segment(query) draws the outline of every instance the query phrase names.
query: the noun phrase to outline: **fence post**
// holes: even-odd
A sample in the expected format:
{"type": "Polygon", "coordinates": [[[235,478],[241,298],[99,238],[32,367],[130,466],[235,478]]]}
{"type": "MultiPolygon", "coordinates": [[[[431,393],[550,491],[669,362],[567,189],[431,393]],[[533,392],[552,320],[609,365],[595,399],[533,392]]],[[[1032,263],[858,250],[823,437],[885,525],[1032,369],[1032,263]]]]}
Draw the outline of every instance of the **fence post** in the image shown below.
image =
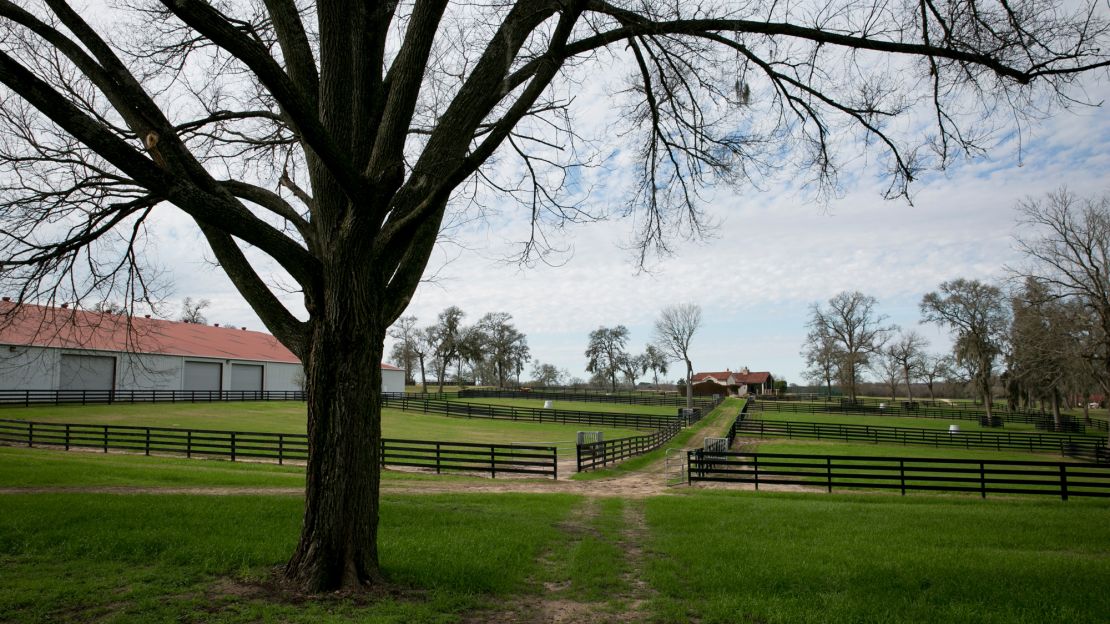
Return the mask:
{"type": "Polygon", "coordinates": [[[831,458],[826,456],[826,460],[827,484],[827,488],[829,493],[831,493],[833,486],[832,482],[831,465],[831,458]]]}
{"type": "Polygon", "coordinates": [[[192,435],[192,431],[187,429],[187,444],[186,448],[187,452],[187,458],[191,458],[191,451],[192,441],[191,442],[192,435]]]}
{"type": "Polygon", "coordinates": [[[1066,470],[1066,464],[1062,463],[1059,465],[1060,485],[1060,492],[1062,500],[1067,501],[1068,499],[1068,490],[1066,470]]]}
{"type": "Polygon", "coordinates": [[[981,498],[986,499],[986,492],[985,469],[985,462],[980,462],[981,493],[981,498]]]}
{"type": "Polygon", "coordinates": [[[103,428],[103,452],[106,453],[108,452],[108,427],[106,424],[103,428]]]}
{"type": "Polygon", "coordinates": [[[28,447],[33,447],[34,423],[30,422],[28,425],[28,447]]]}
{"type": "Polygon", "coordinates": [[[905,481],[904,460],[899,460],[900,477],[901,491],[901,495],[904,496],[906,491],[905,485],[905,481]]]}
{"type": "Polygon", "coordinates": [[[150,455],[150,450],[151,434],[149,426],[145,430],[145,455],[148,456],[150,455]]]}
{"type": "Polygon", "coordinates": [[[236,458],[236,432],[232,431],[231,434],[231,461],[235,462],[236,458]]]}
{"type": "Polygon", "coordinates": [[[493,446],[490,446],[490,454],[491,474],[491,478],[495,478],[496,474],[496,465],[495,450],[493,446]]]}
{"type": "Polygon", "coordinates": [[[283,434],[279,434],[278,443],[278,455],[279,465],[283,465],[284,445],[284,438],[283,434]]]}
{"type": "Polygon", "coordinates": [[[65,426],[65,449],[66,451],[70,450],[70,424],[67,423],[65,426]]]}
{"type": "Polygon", "coordinates": [[[758,476],[759,478],[758,469],[759,465],[758,464],[758,455],[754,455],[754,478],[755,490],[758,491],[759,489],[759,485],[758,476]]]}

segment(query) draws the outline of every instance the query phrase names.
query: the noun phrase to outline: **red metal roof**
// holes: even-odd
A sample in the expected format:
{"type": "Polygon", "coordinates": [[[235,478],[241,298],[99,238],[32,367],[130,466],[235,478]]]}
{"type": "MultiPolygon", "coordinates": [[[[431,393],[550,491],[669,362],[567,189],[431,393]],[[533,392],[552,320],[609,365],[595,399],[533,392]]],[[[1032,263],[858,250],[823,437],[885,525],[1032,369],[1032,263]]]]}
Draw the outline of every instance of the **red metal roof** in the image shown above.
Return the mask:
{"type": "Polygon", "coordinates": [[[730,371],[725,371],[721,372],[709,372],[697,373],[693,375],[693,383],[699,383],[711,378],[723,384],[727,382],[730,377],[738,384],[769,383],[771,376],[769,372],[756,372],[742,373],[730,371]]]}
{"type": "MultiPolygon", "coordinates": [[[[299,359],[273,336],[266,333],[235,328],[210,326],[157,319],[132,317],[64,308],[48,307],[26,304],[15,310],[15,303],[0,301],[0,344],[120,352],[130,352],[288,363],[300,363],[299,359]]],[[[382,362],[381,370],[403,370],[382,362]]]]}
{"type": "Polygon", "coordinates": [[[12,302],[0,302],[0,340],[1,344],[120,352],[131,352],[289,363],[300,363],[299,359],[275,338],[266,333],[235,328],[210,326],[157,319],[133,317],[80,310],[25,304],[17,309],[12,302]]]}

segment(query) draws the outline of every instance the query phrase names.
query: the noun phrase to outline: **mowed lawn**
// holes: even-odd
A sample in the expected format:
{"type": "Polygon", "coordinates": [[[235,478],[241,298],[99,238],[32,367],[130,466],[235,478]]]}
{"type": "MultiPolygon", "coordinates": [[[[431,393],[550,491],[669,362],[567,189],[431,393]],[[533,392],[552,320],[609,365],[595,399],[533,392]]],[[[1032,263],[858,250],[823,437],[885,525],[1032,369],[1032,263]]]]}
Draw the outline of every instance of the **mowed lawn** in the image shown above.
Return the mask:
{"type": "MultiPolygon", "coordinates": [[[[304,434],[306,424],[306,405],[299,402],[229,402],[223,403],[128,404],[84,406],[57,406],[1,409],[0,418],[22,419],[40,422],[99,424],[304,434]]],[[[459,418],[382,409],[383,436],[393,438],[456,442],[543,444],[559,447],[560,454],[573,453],[577,430],[603,431],[607,439],[644,434],[636,429],[573,424],[543,423],[475,418],[459,418]]]]}
{"type": "Polygon", "coordinates": [[[644,577],[660,593],[653,606],[659,620],[667,622],[837,623],[872,622],[907,623],[1105,623],[1110,608],[1110,505],[1107,501],[987,500],[876,495],[860,496],[701,492],[684,496],[660,497],[647,500],[648,548],[655,554],[644,577]]]}
{"type": "MultiPolygon", "coordinates": [[[[661,406],[585,401],[552,400],[552,409],[556,410],[648,415],[663,416],[677,416],[679,406],[661,406]]],[[[507,398],[462,398],[450,400],[455,402],[496,405],[535,409],[543,409],[546,401],[541,399],[507,398]]]]}
{"type": "MultiPolygon", "coordinates": [[[[858,415],[827,413],[802,413],[778,412],[769,409],[763,412],[757,411],[751,412],[750,418],[772,421],[809,422],[844,424],[871,426],[886,426],[925,429],[935,429],[947,431],[950,425],[957,425],[960,431],[1035,434],[1055,434],[1055,432],[1039,430],[1031,423],[1006,422],[1003,427],[983,427],[977,421],[948,418],[920,418],[897,416],[858,415]]],[[[1106,438],[1108,433],[1091,427],[1082,434],[1076,433],[1063,435],[1084,436],[1098,438],[1106,438]]]]}
{"type": "MultiPolygon", "coordinates": [[[[300,495],[234,496],[80,493],[0,494],[0,620],[7,622],[92,621],[121,622],[433,622],[486,621],[486,614],[544,597],[588,605],[576,613],[619,621],[636,596],[642,604],[635,621],[784,624],[797,622],[984,623],[1103,623],[1110,607],[1110,502],[883,495],[853,496],[674,489],[675,494],[632,501],[615,497],[597,500],[561,494],[384,495],[382,499],[380,553],[390,590],[368,599],[284,595],[266,583],[294,549],[304,507],[300,495]],[[643,524],[628,524],[630,507],[643,524]]],[[[46,462],[73,461],[69,485],[80,486],[96,461],[140,460],[184,465],[186,461],[0,448],[0,481],[18,460],[65,481],[63,470],[46,462]]],[[[222,467],[221,473],[191,473],[189,483],[223,485],[238,471],[243,484],[283,485],[283,469],[197,460],[222,467]]],[[[149,483],[137,469],[119,484],[149,483]]]]}

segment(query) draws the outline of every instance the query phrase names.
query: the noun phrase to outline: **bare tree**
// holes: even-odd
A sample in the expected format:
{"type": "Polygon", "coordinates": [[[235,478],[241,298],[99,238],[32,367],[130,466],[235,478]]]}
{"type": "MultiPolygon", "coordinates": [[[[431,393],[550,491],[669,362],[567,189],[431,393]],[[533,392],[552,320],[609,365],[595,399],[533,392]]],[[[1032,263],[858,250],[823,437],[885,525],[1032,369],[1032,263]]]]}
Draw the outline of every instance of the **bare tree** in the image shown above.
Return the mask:
{"type": "Polygon", "coordinates": [[[569,376],[566,372],[551,364],[536,361],[533,365],[531,374],[533,383],[543,387],[549,387],[558,386],[562,381],[567,379],[569,376]]]}
{"type": "Polygon", "coordinates": [[[623,6],[600,0],[457,3],[433,0],[408,3],[173,1],[92,5],[93,21],[62,0],[0,1],[0,135],[2,287],[22,301],[78,300],[123,291],[130,302],[144,298],[143,237],[151,213],[171,204],[192,219],[218,264],[266,325],[306,366],[309,448],[304,519],[300,541],[284,572],[288,580],[309,592],[370,585],[379,579],[377,548],[381,364],[387,327],[406,310],[444,223],[492,192],[521,202],[534,223],[522,243],[522,261],[544,250],[547,227],[590,219],[571,171],[620,150],[637,156],[638,183],[627,208],[641,208],[638,256],[667,251],[674,234],[697,235],[706,225],[697,201],[706,184],[745,182],[782,163],[801,166],[823,190],[836,187],[837,154],[875,144],[890,173],[890,194],[901,194],[922,168],[947,166],[957,155],[978,153],[1002,119],[1023,120],[1070,98],[1076,74],[1108,65],[1107,26],[1099,7],[1034,0],[902,3],[865,2],[722,5],[648,0],[623,6]],[[572,98],[583,78],[611,83],[622,74],[628,86],[612,96],[624,128],[589,128],[593,108],[576,106],[572,98]],[[302,292],[307,318],[301,321],[276,293],[302,292]],[[891,120],[925,112],[934,126],[921,138],[918,124],[891,120]]]}
{"type": "Polygon", "coordinates": [[[954,353],[958,362],[966,366],[973,374],[977,392],[983,399],[987,417],[991,418],[993,411],[992,385],[996,359],[1003,351],[1009,330],[1010,318],[1004,295],[999,287],[976,280],[967,280],[962,278],[942,283],[937,291],[928,293],[922,299],[920,307],[924,320],[948,327],[956,334],[954,353]]]}
{"type": "Polygon", "coordinates": [[[856,401],[860,372],[868,365],[870,356],[882,349],[889,337],[898,328],[886,324],[887,317],[876,311],[877,300],[858,291],[849,292],[845,291],[829,299],[827,310],[815,303],[811,308],[811,318],[808,325],[812,335],[828,337],[834,341],[841,356],[839,370],[851,401],[856,401]]]}
{"type": "Polygon", "coordinates": [[[825,331],[824,327],[817,327],[808,333],[801,353],[808,367],[804,374],[806,379],[818,386],[824,384],[826,388],[826,397],[832,397],[832,383],[839,375],[839,369],[844,359],[844,355],[836,338],[825,331]]]}
{"type": "Polygon", "coordinates": [[[659,382],[659,374],[666,375],[669,362],[665,354],[660,348],[653,344],[648,344],[645,349],[639,360],[641,364],[644,375],[650,370],[653,374],[653,385],[658,386],[659,382]]]}
{"type": "Polygon", "coordinates": [[[660,313],[660,317],[655,321],[654,341],[659,349],[677,361],[684,363],[686,368],[685,384],[687,407],[693,408],[693,369],[690,354],[690,345],[693,337],[701,325],[701,307],[695,304],[677,304],[665,307],[660,313]]]}
{"type": "Polygon", "coordinates": [[[952,377],[952,371],[954,364],[952,357],[949,355],[926,354],[922,359],[922,365],[920,370],[921,376],[929,392],[930,403],[935,401],[935,386],[938,381],[945,381],[952,377]]]}
{"type": "Polygon", "coordinates": [[[387,335],[397,341],[394,346],[393,357],[394,362],[405,369],[406,384],[411,385],[415,383],[414,374],[416,355],[414,348],[415,344],[418,339],[419,330],[417,326],[417,318],[411,315],[399,317],[388,330],[387,335]]]}
{"type": "Polygon", "coordinates": [[[890,353],[897,361],[902,377],[907,389],[908,401],[913,402],[912,381],[918,377],[924,367],[925,349],[928,345],[928,341],[916,331],[911,330],[901,334],[890,346],[890,353]]]}
{"type": "Polygon", "coordinates": [[[1100,368],[1098,379],[1104,393],[1110,394],[1110,277],[1110,196],[1104,195],[1097,198],[1081,198],[1065,190],[1050,193],[1044,200],[1029,199],[1022,202],[1018,208],[1024,233],[1017,238],[1018,247],[1031,260],[1031,266],[1014,272],[1033,279],[1046,290],[1046,296],[1075,299],[1088,310],[1095,322],[1090,334],[1097,339],[1090,342],[1089,358],[1100,368]]]}
{"type": "Polygon", "coordinates": [[[901,382],[903,369],[902,364],[895,345],[890,345],[874,353],[868,364],[868,368],[873,372],[889,391],[892,405],[897,399],[897,392],[901,382]]]}
{"type": "Polygon", "coordinates": [[[181,314],[178,319],[183,322],[203,325],[207,325],[207,319],[202,311],[210,306],[211,302],[207,299],[203,299],[195,300],[187,296],[183,301],[181,314]]]}

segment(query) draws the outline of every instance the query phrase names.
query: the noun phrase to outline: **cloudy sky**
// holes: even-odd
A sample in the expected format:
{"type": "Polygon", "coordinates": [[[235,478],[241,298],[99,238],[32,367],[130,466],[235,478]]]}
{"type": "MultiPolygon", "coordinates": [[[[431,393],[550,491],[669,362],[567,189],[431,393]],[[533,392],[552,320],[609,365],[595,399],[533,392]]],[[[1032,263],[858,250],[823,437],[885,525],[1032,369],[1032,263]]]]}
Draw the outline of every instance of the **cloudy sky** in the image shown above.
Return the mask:
{"type": "MultiPolygon", "coordinates": [[[[524,222],[519,207],[509,203],[490,206],[491,219],[467,225],[433,260],[428,272],[435,278],[421,286],[408,309],[425,326],[446,306],[459,305],[471,323],[491,310],[509,312],[527,336],[533,357],[587,379],[583,353],[590,330],[622,323],[631,330],[631,350],[639,353],[652,338],[652,324],[661,308],[670,303],[700,303],[704,325],[692,344],[696,370],[750,369],[770,371],[791,382],[800,382],[804,365],[799,355],[810,306],[845,290],[858,290],[878,298],[879,310],[904,329],[918,328],[920,297],[950,278],[1001,279],[1006,265],[1021,262],[1014,252],[1015,204],[1026,197],[1040,197],[1063,186],[1082,196],[1110,192],[1110,116],[1105,107],[1078,107],[1027,128],[1020,141],[1011,134],[998,141],[988,157],[961,164],[945,172],[926,175],[913,186],[913,203],[880,198],[887,184],[877,176],[875,162],[862,156],[847,163],[841,177],[843,193],[827,203],[819,203],[786,174],[768,180],[761,189],[716,187],[706,194],[704,208],[717,227],[709,240],[675,243],[673,256],[654,263],[650,272],[639,271],[627,249],[635,224],[627,218],[567,227],[560,242],[570,250],[557,266],[523,267],[505,262],[524,222]]],[[[219,270],[204,260],[204,246],[193,227],[170,209],[154,227],[153,259],[166,269],[174,287],[167,304],[176,307],[185,296],[211,299],[208,320],[262,329],[262,325],[219,270]]],[[[928,326],[919,328],[939,351],[949,348],[946,334],[928,326]]],[[[1088,97],[1097,102],[1110,93],[1105,81],[1089,83],[1088,97]]],[[[579,99],[583,106],[606,107],[603,95],[586,91],[579,99]]],[[[294,309],[299,306],[296,295],[285,298],[294,309]]],[[[623,188],[620,180],[604,188],[623,188]]]]}

